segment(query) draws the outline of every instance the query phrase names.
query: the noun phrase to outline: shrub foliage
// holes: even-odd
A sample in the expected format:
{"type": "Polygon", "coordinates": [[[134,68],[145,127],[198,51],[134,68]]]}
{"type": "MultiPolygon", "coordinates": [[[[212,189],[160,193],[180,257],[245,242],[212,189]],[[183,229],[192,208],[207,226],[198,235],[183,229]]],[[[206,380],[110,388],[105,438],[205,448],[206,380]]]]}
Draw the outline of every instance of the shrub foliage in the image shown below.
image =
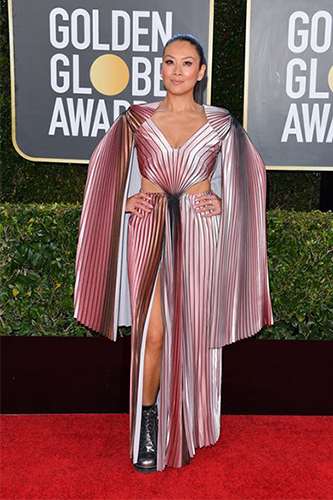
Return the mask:
{"type": "MultiPolygon", "coordinates": [[[[12,204],[6,203],[0,206],[0,252],[2,256],[0,264],[0,330],[2,335],[69,336],[90,336],[95,334],[77,323],[73,316],[73,297],[75,270],[75,259],[81,204],[12,204]]],[[[257,338],[274,339],[333,339],[333,289],[331,285],[333,246],[333,212],[323,213],[319,211],[307,212],[288,211],[276,209],[268,211],[267,218],[270,284],[275,324],[260,331],[257,338]]],[[[129,333],[125,328],[121,333],[129,333]]]]}

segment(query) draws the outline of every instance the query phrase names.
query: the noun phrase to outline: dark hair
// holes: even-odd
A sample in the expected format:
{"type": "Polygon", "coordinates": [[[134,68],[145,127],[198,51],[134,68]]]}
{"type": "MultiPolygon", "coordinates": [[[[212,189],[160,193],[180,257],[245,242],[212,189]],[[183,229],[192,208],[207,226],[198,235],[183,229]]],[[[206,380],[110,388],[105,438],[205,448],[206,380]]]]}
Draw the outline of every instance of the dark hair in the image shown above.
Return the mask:
{"type": "MultiPolygon", "coordinates": [[[[191,43],[195,48],[200,58],[199,69],[204,64],[207,66],[206,60],[202,46],[198,39],[194,35],[187,33],[178,33],[171,37],[166,43],[163,49],[163,56],[167,46],[173,42],[178,41],[187,41],[191,43]]],[[[204,103],[203,102],[203,94],[207,84],[207,70],[204,76],[200,81],[197,81],[194,87],[193,94],[194,100],[200,104],[204,103]]]]}

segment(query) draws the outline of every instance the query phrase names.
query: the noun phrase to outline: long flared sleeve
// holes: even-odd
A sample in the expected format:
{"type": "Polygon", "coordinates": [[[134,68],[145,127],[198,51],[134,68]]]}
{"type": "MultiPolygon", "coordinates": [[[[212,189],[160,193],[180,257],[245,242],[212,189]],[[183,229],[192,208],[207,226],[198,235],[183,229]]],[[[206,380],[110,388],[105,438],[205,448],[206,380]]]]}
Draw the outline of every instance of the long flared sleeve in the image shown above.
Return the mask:
{"type": "Polygon", "coordinates": [[[222,200],[223,208],[217,250],[218,265],[214,285],[214,302],[212,306],[216,313],[212,318],[210,347],[220,347],[255,334],[264,326],[273,324],[273,317],[269,286],[266,237],[266,170],[263,160],[244,129],[233,116],[229,114],[229,126],[222,139],[220,162],[222,189],[222,200]]]}
{"type": "Polygon", "coordinates": [[[121,250],[124,211],[130,159],[133,146],[133,134],[124,111],[115,121],[94,150],[89,163],[79,227],[79,231],[75,267],[74,316],[81,324],[116,341],[117,331],[117,292],[119,281],[119,254],[121,250]]]}

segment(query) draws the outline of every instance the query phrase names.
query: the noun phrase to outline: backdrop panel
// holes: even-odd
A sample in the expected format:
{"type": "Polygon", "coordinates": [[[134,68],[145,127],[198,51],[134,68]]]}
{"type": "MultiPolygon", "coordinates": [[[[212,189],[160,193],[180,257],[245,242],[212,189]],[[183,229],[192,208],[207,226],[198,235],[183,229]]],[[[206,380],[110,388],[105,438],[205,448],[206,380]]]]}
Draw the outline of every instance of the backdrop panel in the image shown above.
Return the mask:
{"type": "Polygon", "coordinates": [[[30,0],[9,0],[11,54],[12,108],[12,135],[14,147],[25,158],[36,161],[87,162],[94,147],[118,115],[132,103],[162,100],[165,92],[160,74],[162,47],[174,33],[189,32],[199,37],[208,56],[208,86],[204,101],[210,104],[210,87],[213,16],[213,0],[146,0],[138,5],[134,0],[96,0],[92,3],[88,0],[30,0]]]}
{"type": "Polygon", "coordinates": [[[247,11],[246,63],[245,74],[244,125],[263,157],[268,169],[283,170],[333,170],[332,144],[333,140],[333,62],[332,58],[333,44],[333,4],[331,0],[248,0],[247,11]]]}

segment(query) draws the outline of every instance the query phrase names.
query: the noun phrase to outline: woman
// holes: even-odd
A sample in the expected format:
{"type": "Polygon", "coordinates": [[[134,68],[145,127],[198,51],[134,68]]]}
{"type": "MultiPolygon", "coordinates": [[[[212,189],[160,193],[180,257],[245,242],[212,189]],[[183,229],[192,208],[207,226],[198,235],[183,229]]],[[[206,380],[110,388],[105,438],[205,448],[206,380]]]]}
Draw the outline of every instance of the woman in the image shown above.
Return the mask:
{"type": "Polygon", "coordinates": [[[207,64],[200,43],[192,35],[175,35],[164,46],[161,74],[167,94],[162,102],[133,105],[117,119],[95,149],[90,160],[82,210],[76,262],[75,309],[74,317],[82,324],[116,341],[118,325],[131,325],[130,430],[130,454],[137,470],[145,472],[183,466],[195,455],[195,448],[215,444],[220,433],[222,346],[255,334],[265,325],[273,324],[267,265],[265,214],[266,176],[263,161],[244,130],[226,109],[200,104],[207,64]]]}

